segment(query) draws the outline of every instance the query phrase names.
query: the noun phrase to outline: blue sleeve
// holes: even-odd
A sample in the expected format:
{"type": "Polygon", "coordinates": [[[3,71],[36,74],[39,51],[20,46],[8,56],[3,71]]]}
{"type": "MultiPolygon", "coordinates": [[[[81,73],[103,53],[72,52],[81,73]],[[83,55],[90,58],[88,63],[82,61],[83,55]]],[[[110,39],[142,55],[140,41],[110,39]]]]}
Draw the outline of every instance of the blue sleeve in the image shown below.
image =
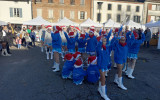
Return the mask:
{"type": "Polygon", "coordinates": [[[75,41],[79,40],[78,39],[78,35],[79,37],[78,33],[79,35],[78,31],[75,37],[75,41]]]}
{"type": "Polygon", "coordinates": [[[102,29],[100,29],[99,34],[101,36],[102,29]]]}
{"type": "Polygon", "coordinates": [[[129,36],[131,32],[132,31],[130,31],[126,33],[126,39],[127,39],[131,38],[129,36]]]}
{"type": "Polygon", "coordinates": [[[97,50],[97,56],[99,56],[101,51],[102,44],[101,40],[100,42],[98,42],[97,48],[96,52],[97,50]]]}
{"type": "Polygon", "coordinates": [[[86,76],[87,74],[87,72],[83,70],[83,75],[86,76]]]}
{"type": "Polygon", "coordinates": [[[109,42],[110,35],[111,37],[112,30],[113,29],[111,29],[106,37],[109,42]]]}
{"type": "Polygon", "coordinates": [[[142,32],[142,36],[141,40],[137,40],[136,43],[142,44],[144,42],[145,38],[145,34],[143,33],[142,32]]]}
{"type": "Polygon", "coordinates": [[[123,25],[119,28],[118,35],[118,37],[120,33],[123,29],[123,25]]]}
{"type": "Polygon", "coordinates": [[[128,38],[127,43],[127,45],[132,45],[136,42],[134,34],[132,32],[131,37],[132,38],[128,38]]]}
{"type": "Polygon", "coordinates": [[[69,38],[66,32],[64,32],[65,38],[66,36],[67,41],[69,41],[69,38]]]}

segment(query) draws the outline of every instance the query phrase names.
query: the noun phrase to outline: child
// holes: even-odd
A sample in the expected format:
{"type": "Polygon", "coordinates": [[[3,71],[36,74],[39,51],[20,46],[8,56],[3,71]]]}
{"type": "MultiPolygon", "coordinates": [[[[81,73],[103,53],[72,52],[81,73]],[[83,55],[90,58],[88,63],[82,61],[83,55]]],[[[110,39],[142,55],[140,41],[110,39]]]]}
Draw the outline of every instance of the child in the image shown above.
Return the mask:
{"type": "Polygon", "coordinates": [[[97,40],[95,35],[94,37],[94,29],[91,28],[89,32],[89,37],[87,32],[86,35],[87,33],[87,42],[86,51],[90,56],[95,55],[96,48],[97,44],[97,40]]]}
{"type": "Polygon", "coordinates": [[[74,52],[75,54],[75,42],[77,41],[78,37],[78,31],[77,34],[74,39],[74,32],[70,32],[67,36],[67,33],[64,31],[65,36],[67,40],[67,46],[68,52],[73,54],[74,52]],[[69,35],[69,36],[68,37],[68,35],[69,35]]]}
{"type": "MultiPolygon", "coordinates": [[[[53,50],[52,49],[52,40],[51,33],[53,33],[52,30],[52,26],[49,25],[46,27],[47,29],[45,34],[44,43],[47,47],[47,53],[46,51],[47,57],[47,61],[49,58],[49,51],[53,50]]],[[[51,59],[53,59],[53,52],[51,52],[51,59]]]]}
{"type": "Polygon", "coordinates": [[[20,37],[18,37],[16,39],[16,43],[19,50],[21,47],[22,41],[20,37]]]}
{"type": "MultiPolygon", "coordinates": [[[[136,77],[132,76],[132,74],[134,70],[136,61],[138,57],[137,58],[138,51],[139,53],[140,46],[144,41],[145,40],[145,36],[143,32],[142,34],[142,38],[139,38],[141,37],[137,34],[139,33],[136,33],[134,30],[132,34],[133,35],[134,33],[135,40],[134,38],[133,44],[128,47],[128,56],[127,54],[128,61],[128,65],[127,69],[126,74],[129,78],[133,79],[136,77]]],[[[127,33],[127,37],[130,37],[128,35],[127,33]]]]}
{"type": "Polygon", "coordinates": [[[74,82],[77,86],[78,85],[82,84],[83,81],[85,76],[86,76],[86,72],[84,71],[82,67],[82,63],[81,59],[79,59],[75,62],[74,66],[75,68],[73,70],[73,84],[74,82]]]}
{"type": "Polygon", "coordinates": [[[82,53],[85,53],[87,51],[85,49],[87,40],[86,39],[87,35],[86,37],[85,34],[81,34],[79,39],[77,40],[78,44],[78,51],[82,53]]]}
{"type": "Polygon", "coordinates": [[[73,56],[72,54],[66,54],[64,58],[66,59],[66,63],[65,61],[62,71],[62,78],[65,79],[69,78],[72,79],[72,74],[74,66],[74,64],[76,61],[73,56]]]}
{"type": "Polygon", "coordinates": [[[88,68],[87,69],[87,81],[91,83],[95,83],[99,80],[100,76],[99,70],[97,64],[97,57],[95,56],[90,56],[88,59],[88,64],[90,64],[88,68]]]}

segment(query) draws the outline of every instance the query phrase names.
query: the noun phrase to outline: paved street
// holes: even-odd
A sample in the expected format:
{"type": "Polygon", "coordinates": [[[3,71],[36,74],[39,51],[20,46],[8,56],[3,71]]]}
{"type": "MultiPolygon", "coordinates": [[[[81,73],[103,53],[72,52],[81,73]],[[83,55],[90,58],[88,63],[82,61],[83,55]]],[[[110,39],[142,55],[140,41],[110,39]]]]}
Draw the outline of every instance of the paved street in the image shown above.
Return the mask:
{"type": "MultiPolygon", "coordinates": [[[[90,84],[86,81],[81,85],[77,86],[71,82],[73,80],[65,80],[61,78],[61,72],[53,73],[51,68],[53,64],[53,60],[46,60],[45,53],[41,53],[40,49],[37,44],[37,47],[28,49],[23,49],[19,50],[15,48],[12,48],[12,53],[13,53],[11,57],[4,57],[0,56],[0,100],[103,100],[97,91],[98,84],[90,84]]],[[[119,89],[113,82],[116,69],[112,68],[112,69],[107,78],[107,87],[108,89],[107,94],[111,100],[160,100],[160,51],[155,48],[157,47],[151,47],[148,49],[142,47],[139,54],[139,58],[137,62],[135,71],[133,75],[137,78],[132,80],[126,78],[123,74],[124,78],[123,81],[128,90],[126,91],[119,89]]],[[[61,66],[62,68],[63,63],[62,61],[61,66]]]]}

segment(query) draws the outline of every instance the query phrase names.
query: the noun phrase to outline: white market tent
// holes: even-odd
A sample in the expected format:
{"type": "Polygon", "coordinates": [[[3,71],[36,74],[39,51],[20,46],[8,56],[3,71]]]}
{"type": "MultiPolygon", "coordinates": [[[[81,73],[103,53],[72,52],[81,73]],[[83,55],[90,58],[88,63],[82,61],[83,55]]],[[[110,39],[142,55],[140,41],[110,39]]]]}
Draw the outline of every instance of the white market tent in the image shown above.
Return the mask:
{"type": "Polygon", "coordinates": [[[67,26],[71,25],[74,26],[79,26],[79,24],[74,22],[70,20],[65,17],[63,19],[56,23],[52,23],[53,27],[55,25],[64,26],[62,25],[67,26]]]}
{"type": "Polygon", "coordinates": [[[7,23],[3,21],[0,21],[0,25],[7,25],[7,23]]]}
{"type": "Polygon", "coordinates": [[[80,27],[89,27],[93,26],[98,27],[102,27],[103,25],[95,22],[93,21],[89,18],[87,20],[80,24],[80,27]]]}
{"type": "Polygon", "coordinates": [[[145,24],[146,27],[151,28],[155,22],[156,21],[151,20],[153,21],[149,21],[151,22],[145,24]]]}
{"type": "Polygon", "coordinates": [[[131,20],[129,20],[129,21],[125,23],[125,25],[131,27],[129,28],[133,27],[132,28],[136,27],[137,28],[141,28],[143,26],[141,24],[134,22],[131,20]]]}
{"type": "Polygon", "coordinates": [[[122,25],[118,23],[117,23],[110,19],[104,23],[106,25],[103,27],[120,27],[122,25]]]}
{"type": "Polygon", "coordinates": [[[39,16],[31,20],[24,22],[23,21],[23,25],[35,25],[36,26],[44,24],[45,25],[51,25],[51,23],[43,19],[43,18],[39,16]]]}

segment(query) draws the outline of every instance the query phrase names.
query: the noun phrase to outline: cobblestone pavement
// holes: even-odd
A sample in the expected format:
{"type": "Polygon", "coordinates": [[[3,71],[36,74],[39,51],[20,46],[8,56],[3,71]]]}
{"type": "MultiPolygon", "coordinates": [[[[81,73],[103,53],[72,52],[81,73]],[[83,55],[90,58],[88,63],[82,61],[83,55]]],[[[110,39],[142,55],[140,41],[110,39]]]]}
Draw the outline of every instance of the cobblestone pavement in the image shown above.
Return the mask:
{"type": "MultiPolygon", "coordinates": [[[[81,85],[77,86],[71,82],[73,80],[65,80],[61,78],[61,72],[53,73],[51,68],[53,64],[53,60],[46,60],[46,56],[45,53],[41,53],[40,49],[37,44],[36,47],[28,49],[23,48],[19,50],[12,46],[12,53],[13,53],[11,57],[4,57],[0,56],[0,100],[103,100],[97,91],[98,84],[90,84],[86,81],[81,85]]],[[[107,89],[108,87],[107,93],[111,100],[160,100],[160,62],[160,51],[155,48],[157,47],[151,47],[148,49],[142,47],[139,54],[139,58],[136,65],[136,68],[133,74],[136,78],[132,80],[127,78],[124,74],[123,79],[124,85],[129,89],[126,91],[122,90],[117,87],[113,82],[114,78],[114,74],[116,73],[116,69],[112,68],[107,79],[107,89]]],[[[61,61],[61,68],[63,64],[61,61]]]]}

